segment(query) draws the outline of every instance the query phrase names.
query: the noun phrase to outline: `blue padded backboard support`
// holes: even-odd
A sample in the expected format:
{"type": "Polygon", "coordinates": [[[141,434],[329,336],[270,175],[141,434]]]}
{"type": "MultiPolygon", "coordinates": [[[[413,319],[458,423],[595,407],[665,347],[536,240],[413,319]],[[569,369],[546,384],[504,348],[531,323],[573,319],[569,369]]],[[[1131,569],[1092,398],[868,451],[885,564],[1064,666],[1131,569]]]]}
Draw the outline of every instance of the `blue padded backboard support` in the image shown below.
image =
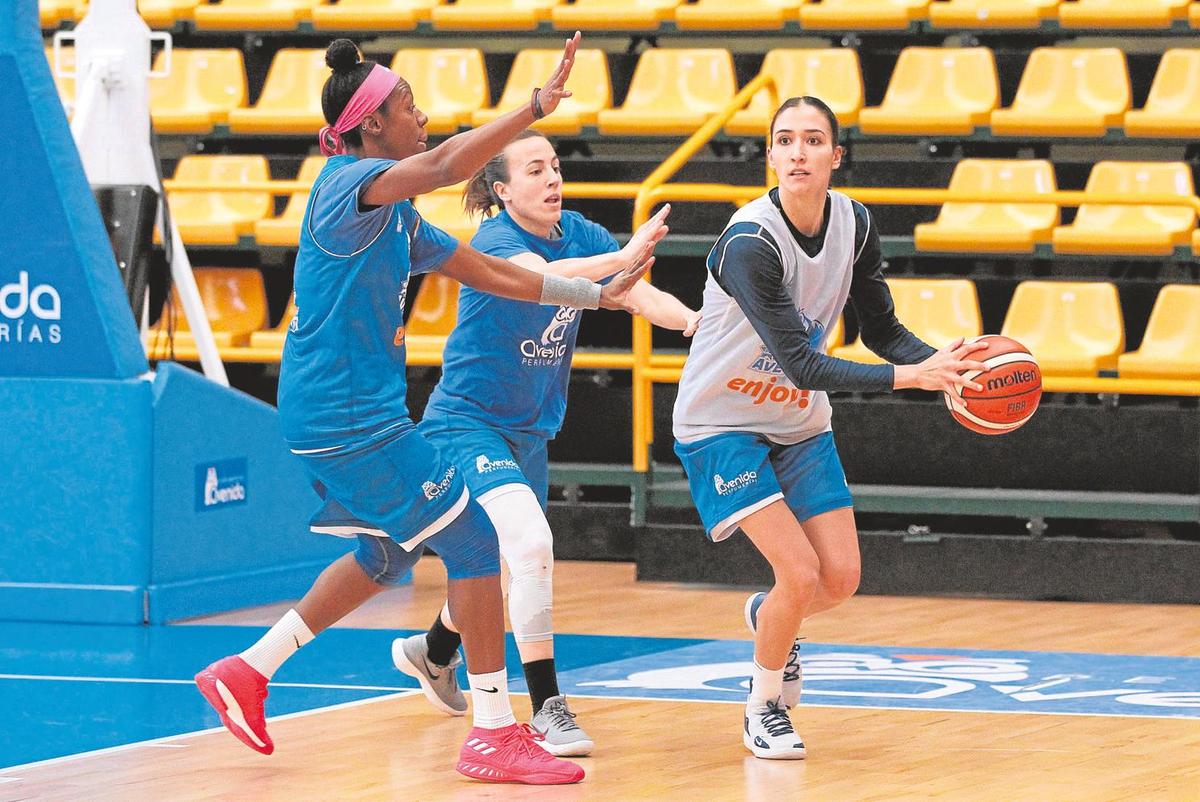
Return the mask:
{"type": "MultiPolygon", "coordinates": [[[[45,57],[39,29],[37,0],[6,0],[0,3],[0,106],[4,111],[4,156],[0,179],[0,376],[127,379],[144,373],[148,366],[104,225],[93,198],[45,57]]],[[[131,132],[131,136],[144,136],[149,132],[131,132]]]]}

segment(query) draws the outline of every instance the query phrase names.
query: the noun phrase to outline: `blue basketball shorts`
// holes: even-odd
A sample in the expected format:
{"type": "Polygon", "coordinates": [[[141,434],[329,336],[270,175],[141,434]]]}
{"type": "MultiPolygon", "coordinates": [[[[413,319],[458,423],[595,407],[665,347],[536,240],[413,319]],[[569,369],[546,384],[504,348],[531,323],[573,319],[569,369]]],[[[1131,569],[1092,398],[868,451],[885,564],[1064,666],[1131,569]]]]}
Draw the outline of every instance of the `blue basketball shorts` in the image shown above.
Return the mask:
{"type": "Polygon", "coordinates": [[[725,539],[736,531],[740,520],[782,498],[801,523],[817,515],[837,509],[851,507],[853,503],[831,431],[791,445],[777,444],[760,435],[747,432],[729,432],[688,443],[675,442],[675,450],[684,467],[693,499],[708,535],[715,542],[725,539]]]}
{"type": "Polygon", "coordinates": [[[491,575],[499,572],[497,535],[479,506],[473,503],[459,469],[420,434],[411,422],[385,435],[334,449],[298,452],[323,503],[309,521],[312,532],[359,539],[357,558],[370,575],[383,585],[396,580],[419,559],[422,545],[429,545],[441,556],[452,579],[491,575]]]}
{"type": "Polygon", "coordinates": [[[417,427],[421,433],[460,468],[468,488],[475,499],[483,499],[488,492],[505,485],[520,484],[531,488],[544,510],[547,504],[548,484],[547,440],[543,436],[502,431],[465,418],[439,415],[425,418],[417,427]]]}

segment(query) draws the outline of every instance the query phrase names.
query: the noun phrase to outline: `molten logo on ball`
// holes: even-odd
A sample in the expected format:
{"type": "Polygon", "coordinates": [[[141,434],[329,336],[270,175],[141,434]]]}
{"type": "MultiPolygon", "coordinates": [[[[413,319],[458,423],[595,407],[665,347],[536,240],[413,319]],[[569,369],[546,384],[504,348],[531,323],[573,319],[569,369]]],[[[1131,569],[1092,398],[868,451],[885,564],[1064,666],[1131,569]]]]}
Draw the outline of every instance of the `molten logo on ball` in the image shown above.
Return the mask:
{"type": "Polygon", "coordinates": [[[983,363],[987,368],[983,371],[968,371],[963,376],[983,386],[981,391],[965,388],[955,394],[945,394],[945,401],[955,420],[968,429],[986,435],[1004,434],[1020,427],[1032,417],[1040,400],[1042,386],[1040,369],[1035,359],[1023,345],[1013,339],[997,335],[985,335],[975,340],[986,344],[986,348],[972,354],[970,358],[983,363]]]}

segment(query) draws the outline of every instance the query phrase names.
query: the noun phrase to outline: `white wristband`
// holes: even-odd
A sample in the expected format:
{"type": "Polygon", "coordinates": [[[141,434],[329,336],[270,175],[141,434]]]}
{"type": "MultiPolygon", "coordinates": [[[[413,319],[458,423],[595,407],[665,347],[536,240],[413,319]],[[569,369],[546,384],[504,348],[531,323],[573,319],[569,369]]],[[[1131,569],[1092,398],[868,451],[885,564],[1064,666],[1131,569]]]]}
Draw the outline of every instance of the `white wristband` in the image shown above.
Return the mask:
{"type": "Polygon", "coordinates": [[[583,277],[566,278],[549,274],[543,274],[543,285],[539,302],[544,305],[555,306],[566,306],[579,309],[599,309],[602,286],[583,277]]]}

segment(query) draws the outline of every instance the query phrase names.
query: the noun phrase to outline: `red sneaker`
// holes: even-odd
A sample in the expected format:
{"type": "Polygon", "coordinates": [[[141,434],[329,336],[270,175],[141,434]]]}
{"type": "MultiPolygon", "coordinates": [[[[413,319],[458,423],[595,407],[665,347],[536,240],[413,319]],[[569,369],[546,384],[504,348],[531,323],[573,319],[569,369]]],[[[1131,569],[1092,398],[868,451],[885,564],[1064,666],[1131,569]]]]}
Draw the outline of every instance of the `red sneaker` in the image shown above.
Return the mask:
{"type": "Polygon", "coordinates": [[[195,682],[201,694],[218,713],[223,724],[233,735],[255,751],[270,755],[275,748],[266,730],[263,703],[268,694],[267,678],[251,667],[239,656],[230,656],[213,663],[195,676],[195,682]]]}
{"type": "Polygon", "coordinates": [[[515,724],[493,730],[474,726],[460,751],[460,759],[456,767],[458,772],[472,779],[488,782],[540,785],[577,783],[585,777],[583,768],[574,763],[553,757],[536,742],[542,738],[526,724],[515,724]]]}

